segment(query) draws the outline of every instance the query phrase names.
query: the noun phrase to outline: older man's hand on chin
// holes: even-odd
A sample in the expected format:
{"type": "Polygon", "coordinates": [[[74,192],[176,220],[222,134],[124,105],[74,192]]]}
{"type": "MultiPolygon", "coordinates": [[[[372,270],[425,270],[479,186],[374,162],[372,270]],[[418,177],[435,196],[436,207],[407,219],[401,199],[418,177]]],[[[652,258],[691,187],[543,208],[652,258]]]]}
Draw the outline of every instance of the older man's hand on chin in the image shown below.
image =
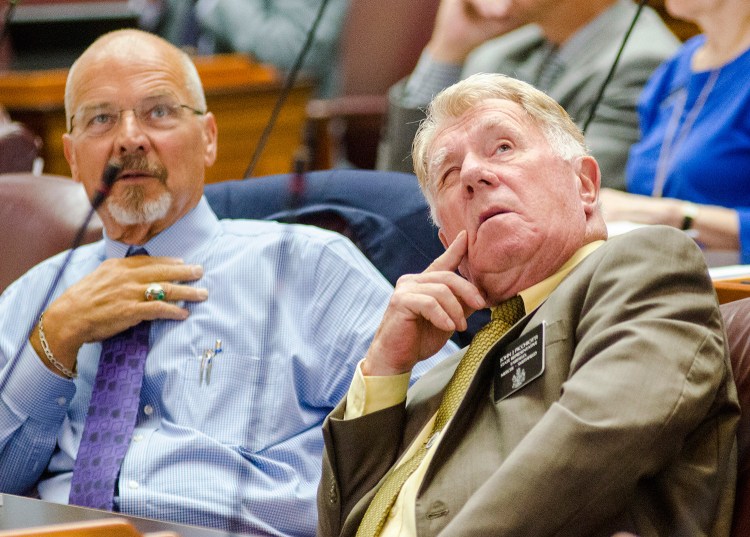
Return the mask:
{"type": "Polygon", "coordinates": [[[485,301],[480,292],[475,286],[456,272],[467,254],[467,233],[463,230],[442,255],[438,258],[422,273],[402,276],[398,281],[380,326],[361,366],[363,374],[369,376],[383,376],[401,374],[410,371],[420,361],[433,355],[442,348],[454,332],[466,330],[468,316],[485,306],[485,301]]]}

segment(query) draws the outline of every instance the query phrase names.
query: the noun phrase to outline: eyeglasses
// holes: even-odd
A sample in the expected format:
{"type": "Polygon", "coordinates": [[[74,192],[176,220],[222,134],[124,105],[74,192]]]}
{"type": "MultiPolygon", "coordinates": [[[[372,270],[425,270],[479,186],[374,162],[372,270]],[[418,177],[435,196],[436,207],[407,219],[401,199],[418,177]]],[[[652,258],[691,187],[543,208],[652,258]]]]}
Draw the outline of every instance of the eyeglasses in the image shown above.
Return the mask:
{"type": "Polygon", "coordinates": [[[144,128],[156,130],[168,130],[177,127],[183,119],[186,110],[191,112],[195,115],[204,115],[206,112],[172,100],[157,99],[159,100],[147,99],[131,109],[120,109],[108,104],[86,107],[78,110],[70,119],[71,126],[70,133],[77,127],[88,136],[96,137],[107,134],[119,124],[122,113],[126,111],[132,111],[139,124],[144,128]],[[79,126],[74,123],[76,117],[79,121],[79,126]]]}

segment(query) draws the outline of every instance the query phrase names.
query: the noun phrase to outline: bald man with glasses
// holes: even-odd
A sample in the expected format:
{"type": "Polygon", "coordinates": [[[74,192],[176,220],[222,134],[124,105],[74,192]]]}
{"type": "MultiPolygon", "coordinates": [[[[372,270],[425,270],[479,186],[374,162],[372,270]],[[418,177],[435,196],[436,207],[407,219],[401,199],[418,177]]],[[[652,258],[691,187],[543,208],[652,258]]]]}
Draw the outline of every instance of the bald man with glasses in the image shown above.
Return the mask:
{"type": "Polygon", "coordinates": [[[85,51],[69,71],[65,97],[68,131],[62,139],[73,177],[93,199],[100,190],[104,169],[115,182],[98,212],[104,225],[104,240],[76,249],[52,297],[44,303],[44,295],[63,263],[63,254],[41,263],[9,287],[0,298],[0,492],[36,495],[43,499],[257,535],[310,535],[316,524],[315,494],[320,474],[323,419],[346,392],[357,361],[364,355],[393,288],[352,243],[340,235],[315,228],[262,221],[219,221],[203,196],[204,173],[217,156],[217,124],[207,105],[196,68],[186,54],[157,36],[136,30],[121,30],[101,37],[85,51]]]}

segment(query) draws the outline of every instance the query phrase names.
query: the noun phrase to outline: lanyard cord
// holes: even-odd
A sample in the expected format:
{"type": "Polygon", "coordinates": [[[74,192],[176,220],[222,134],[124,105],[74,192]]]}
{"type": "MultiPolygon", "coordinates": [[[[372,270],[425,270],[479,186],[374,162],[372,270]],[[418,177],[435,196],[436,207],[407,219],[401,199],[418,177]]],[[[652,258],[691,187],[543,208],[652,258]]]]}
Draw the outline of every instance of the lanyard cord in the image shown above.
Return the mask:
{"type": "Polygon", "coordinates": [[[608,73],[600,87],[598,92],[592,104],[587,117],[582,126],[582,131],[585,135],[588,128],[596,113],[598,107],[603,97],[604,91],[609,84],[613,77],[626,44],[637,21],[644,7],[648,0],[640,0],[637,7],[635,14],[624,36],[608,73]]]}
{"type": "Polygon", "coordinates": [[[720,70],[713,70],[703,87],[695,103],[689,112],[682,126],[678,128],[681,117],[685,109],[687,98],[687,88],[682,88],[670,118],[659,154],[652,193],[652,197],[662,197],[667,177],[667,173],[675,151],[682,144],[692,128],[699,114],[702,110],[719,76],[720,70]]]}

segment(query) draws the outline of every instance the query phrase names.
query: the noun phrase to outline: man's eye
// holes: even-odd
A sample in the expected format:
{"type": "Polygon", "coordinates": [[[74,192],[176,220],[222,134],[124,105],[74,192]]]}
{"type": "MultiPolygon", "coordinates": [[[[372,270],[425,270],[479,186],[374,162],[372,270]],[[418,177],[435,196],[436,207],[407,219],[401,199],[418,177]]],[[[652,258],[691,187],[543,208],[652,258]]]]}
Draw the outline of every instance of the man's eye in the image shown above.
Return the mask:
{"type": "Polygon", "coordinates": [[[449,185],[454,182],[454,180],[458,175],[458,167],[452,167],[444,172],[440,177],[438,183],[439,188],[449,185]]]}
{"type": "Polygon", "coordinates": [[[116,115],[112,113],[104,113],[104,112],[92,116],[90,120],[86,123],[89,125],[107,125],[116,122],[116,115]]]}
{"type": "Polygon", "coordinates": [[[152,119],[161,119],[169,117],[172,113],[172,107],[166,104],[157,104],[150,109],[147,116],[152,119]]]}
{"type": "Polygon", "coordinates": [[[496,153],[503,153],[508,151],[512,148],[510,144],[508,143],[502,142],[504,143],[499,144],[497,148],[496,149],[496,153]]]}

